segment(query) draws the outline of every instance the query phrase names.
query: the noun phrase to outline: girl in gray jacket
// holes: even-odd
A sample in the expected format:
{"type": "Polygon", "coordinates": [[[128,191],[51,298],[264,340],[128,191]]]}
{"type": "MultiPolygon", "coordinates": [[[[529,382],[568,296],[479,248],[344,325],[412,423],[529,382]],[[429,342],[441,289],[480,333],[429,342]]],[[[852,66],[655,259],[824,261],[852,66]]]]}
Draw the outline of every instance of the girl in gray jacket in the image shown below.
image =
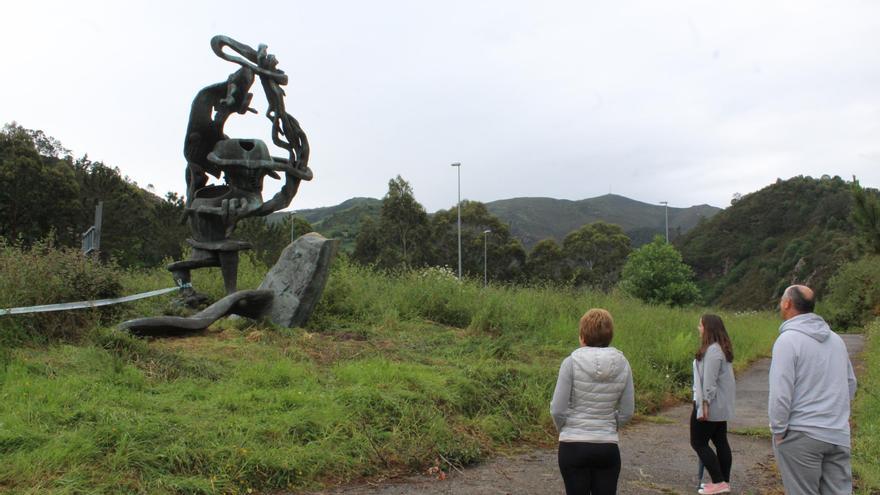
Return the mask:
{"type": "Polygon", "coordinates": [[[591,309],[581,318],[579,328],[580,347],[563,361],[551,404],[551,413],[559,434],[558,463],[568,495],[595,494],[593,495],[615,494],[621,466],[620,453],[618,447],[618,429],[632,417],[634,410],[634,397],[632,371],[628,362],[622,353],[609,345],[613,336],[613,319],[605,309],[591,309]]]}
{"type": "Polygon", "coordinates": [[[690,423],[690,443],[709,473],[712,481],[699,490],[700,494],[730,493],[729,483],[732,460],[731,450],[727,438],[727,421],[734,419],[735,383],[732,365],[733,357],[732,345],[721,318],[717,315],[707,314],[702,316],[698,327],[701,343],[693,361],[694,392],[694,406],[690,423]],[[717,452],[713,452],[709,445],[710,439],[715,446],[717,452]]]}

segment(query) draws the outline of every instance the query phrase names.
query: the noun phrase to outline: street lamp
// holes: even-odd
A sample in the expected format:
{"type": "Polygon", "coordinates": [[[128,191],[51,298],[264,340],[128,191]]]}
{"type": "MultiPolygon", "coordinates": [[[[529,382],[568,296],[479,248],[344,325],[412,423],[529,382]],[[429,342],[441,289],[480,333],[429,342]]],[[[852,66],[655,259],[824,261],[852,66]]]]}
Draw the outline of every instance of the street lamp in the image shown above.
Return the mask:
{"type": "Polygon", "coordinates": [[[451,164],[452,167],[456,167],[458,172],[458,197],[457,201],[458,219],[457,223],[458,227],[458,278],[460,282],[462,278],[462,258],[461,235],[461,221],[460,176],[461,163],[456,162],[451,164]]]}
{"type": "Polygon", "coordinates": [[[661,204],[665,206],[665,226],[666,242],[668,245],[669,241],[668,218],[668,201],[662,201],[658,203],[661,204]]]}
{"type": "Polygon", "coordinates": [[[487,270],[487,240],[488,234],[492,232],[489,228],[483,231],[484,235],[484,287],[487,287],[488,283],[487,270]]]}

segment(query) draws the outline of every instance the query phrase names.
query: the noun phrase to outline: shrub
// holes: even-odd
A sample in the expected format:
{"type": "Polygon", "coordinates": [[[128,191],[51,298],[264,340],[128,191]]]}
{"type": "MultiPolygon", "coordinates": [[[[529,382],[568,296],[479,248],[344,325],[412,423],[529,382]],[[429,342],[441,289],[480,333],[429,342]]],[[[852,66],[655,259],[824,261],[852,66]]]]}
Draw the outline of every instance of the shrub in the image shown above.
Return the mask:
{"type": "Polygon", "coordinates": [[[661,237],[657,236],[652,242],[641,247],[630,255],[623,269],[621,286],[625,292],[650,304],[665,304],[679,306],[695,302],[699,296],[699,291],[693,280],[693,273],[690,267],[683,262],[681,255],[672,245],[665,242],[661,237]]]}
{"type": "Polygon", "coordinates": [[[873,316],[880,315],[880,255],[874,255],[844,264],[829,282],[829,290],[826,303],[829,308],[829,319],[834,326],[844,328],[861,326],[868,322],[873,316]]]}
{"type": "MultiPolygon", "coordinates": [[[[92,257],[85,257],[76,249],[54,247],[50,241],[38,242],[29,249],[0,241],[0,307],[7,308],[118,297],[122,292],[121,272],[115,265],[103,263],[92,257]]],[[[109,322],[118,315],[118,309],[111,306],[99,310],[87,309],[17,315],[0,316],[0,342],[11,344],[30,342],[45,343],[52,340],[77,340],[89,329],[102,322],[109,322]]]]}

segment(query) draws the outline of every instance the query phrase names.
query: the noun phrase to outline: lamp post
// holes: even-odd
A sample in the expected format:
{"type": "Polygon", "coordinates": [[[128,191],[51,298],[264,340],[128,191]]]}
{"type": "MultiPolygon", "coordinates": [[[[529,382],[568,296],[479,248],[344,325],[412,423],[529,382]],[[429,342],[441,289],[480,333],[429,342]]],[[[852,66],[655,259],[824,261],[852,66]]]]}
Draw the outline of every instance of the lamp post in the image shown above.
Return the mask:
{"type": "Polygon", "coordinates": [[[658,203],[661,204],[665,206],[665,228],[666,242],[668,245],[669,241],[668,218],[668,201],[662,201],[658,203]]]}
{"type": "Polygon", "coordinates": [[[461,162],[456,162],[451,164],[452,167],[456,167],[458,172],[458,191],[457,202],[458,218],[457,222],[458,230],[458,278],[460,282],[462,278],[462,259],[461,236],[461,220],[460,177],[461,162]]]}
{"type": "Polygon", "coordinates": [[[488,283],[487,268],[487,244],[488,234],[492,232],[489,228],[483,231],[484,235],[484,287],[487,287],[488,283]]]}

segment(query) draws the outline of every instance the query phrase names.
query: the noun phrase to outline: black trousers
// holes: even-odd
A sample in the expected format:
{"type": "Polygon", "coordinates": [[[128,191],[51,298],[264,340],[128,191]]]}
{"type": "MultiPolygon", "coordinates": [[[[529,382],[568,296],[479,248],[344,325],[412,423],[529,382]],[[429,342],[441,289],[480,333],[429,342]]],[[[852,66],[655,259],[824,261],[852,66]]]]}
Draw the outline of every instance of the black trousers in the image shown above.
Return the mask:
{"type": "Polygon", "coordinates": [[[732,463],[732,453],[727,438],[727,422],[698,421],[696,415],[697,409],[695,403],[690,420],[690,443],[709,473],[713,483],[729,482],[732,463]],[[717,453],[708,446],[710,439],[714,445],[717,453]]]}
{"type": "Polygon", "coordinates": [[[617,488],[617,484],[621,468],[620,452],[617,443],[559,442],[558,463],[565,487],[567,495],[615,495],[617,488]]]}

